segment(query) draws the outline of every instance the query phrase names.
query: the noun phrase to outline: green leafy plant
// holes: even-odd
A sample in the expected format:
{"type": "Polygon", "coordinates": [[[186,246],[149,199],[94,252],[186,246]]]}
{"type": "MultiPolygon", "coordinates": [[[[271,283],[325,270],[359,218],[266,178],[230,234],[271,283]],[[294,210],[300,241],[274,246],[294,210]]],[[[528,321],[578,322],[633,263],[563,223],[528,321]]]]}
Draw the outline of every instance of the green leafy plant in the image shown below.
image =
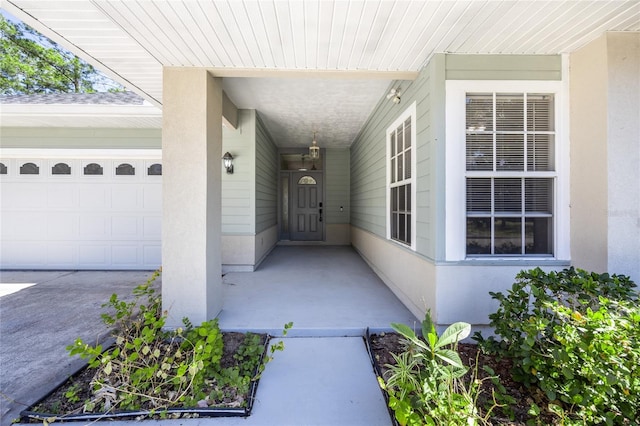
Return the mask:
{"type": "Polygon", "coordinates": [[[544,408],[558,417],[563,424],[626,424],[637,419],[637,414],[640,410],[640,311],[636,302],[635,284],[626,276],[591,273],[572,268],[557,272],[546,273],[538,269],[519,272],[509,294],[491,293],[492,297],[500,302],[499,310],[490,315],[491,323],[501,340],[474,336],[487,351],[513,360],[513,378],[529,387],[538,387],[546,401],[541,398],[533,404],[529,414],[533,417],[538,416],[544,408]]]}
{"type": "MultiPolygon", "coordinates": [[[[263,335],[247,333],[236,355],[234,364],[223,367],[220,362],[223,355],[223,335],[215,318],[195,327],[187,318],[183,319],[183,327],[173,331],[164,330],[166,315],[161,309],[161,298],[152,285],[159,274],[159,270],[147,282],[134,290],[134,299],[130,301],[121,300],[114,294],[105,306],[111,308],[111,312],[102,315],[103,321],[115,328],[115,345],[105,351],[100,345],[92,346],[79,339],[67,348],[72,356],[77,355],[87,359],[89,368],[97,369],[92,384],[92,398],[84,403],[84,411],[145,410],[160,412],[170,407],[203,407],[224,405],[231,399],[234,404],[243,405],[247,403],[240,396],[248,391],[251,381],[257,379],[256,371],[261,371],[272,358],[263,356],[266,342],[263,335]]],[[[285,349],[282,343],[277,349],[285,349]]]]}
{"type": "Polygon", "coordinates": [[[471,425],[483,421],[476,407],[476,400],[478,393],[478,381],[472,379],[468,388],[461,378],[468,372],[468,368],[464,366],[457,351],[457,343],[468,336],[471,328],[469,324],[460,322],[451,325],[439,336],[428,312],[421,326],[422,338],[418,337],[411,328],[403,324],[392,324],[393,329],[405,338],[405,351],[398,355],[393,355],[397,365],[386,365],[389,373],[385,379],[379,378],[380,385],[386,390],[389,396],[389,406],[394,412],[396,419],[400,425],[471,425]]]}

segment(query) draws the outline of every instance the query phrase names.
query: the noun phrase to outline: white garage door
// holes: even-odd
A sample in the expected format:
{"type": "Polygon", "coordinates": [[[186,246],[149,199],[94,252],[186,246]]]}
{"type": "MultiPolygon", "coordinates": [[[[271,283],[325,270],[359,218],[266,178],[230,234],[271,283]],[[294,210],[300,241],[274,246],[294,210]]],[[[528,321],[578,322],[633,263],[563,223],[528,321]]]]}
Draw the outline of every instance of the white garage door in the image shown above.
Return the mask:
{"type": "Polygon", "coordinates": [[[0,159],[0,245],[0,269],[156,269],[161,264],[161,150],[86,150],[82,151],[42,150],[32,152],[3,150],[0,159]]]}

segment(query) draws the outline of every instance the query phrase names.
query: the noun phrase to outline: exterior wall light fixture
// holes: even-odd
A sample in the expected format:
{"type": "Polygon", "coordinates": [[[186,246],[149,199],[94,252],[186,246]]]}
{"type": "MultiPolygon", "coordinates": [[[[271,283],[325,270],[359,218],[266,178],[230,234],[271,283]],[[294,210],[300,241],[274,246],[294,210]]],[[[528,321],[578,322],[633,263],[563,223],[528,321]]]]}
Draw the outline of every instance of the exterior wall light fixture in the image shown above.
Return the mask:
{"type": "Polygon", "coordinates": [[[399,87],[397,88],[392,88],[386,97],[390,100],[395,104],[399,104],[401,99],[400,97],[401,91],[399,87]]]}
{"type": "Polygon", "coordinates": [[[222,157],[225,169],[227,174],[233,174],[233,156],[228,152],[226,152],[223,157],[222,157]]]}

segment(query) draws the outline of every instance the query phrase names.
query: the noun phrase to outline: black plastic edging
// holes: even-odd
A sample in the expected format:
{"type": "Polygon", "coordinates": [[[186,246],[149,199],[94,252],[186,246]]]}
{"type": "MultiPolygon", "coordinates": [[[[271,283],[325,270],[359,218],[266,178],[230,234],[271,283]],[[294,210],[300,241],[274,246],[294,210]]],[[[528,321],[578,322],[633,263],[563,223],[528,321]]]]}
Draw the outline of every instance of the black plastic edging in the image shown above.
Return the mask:
{"type": "MultiPolygon", "coordinates": [[[[156,410],[121,411],[112,413],[88,413],[61,415],[31,411],[33,407],[45,400],[60,387],[64,385],[68,380],[66,380],[48,393],[36,402],[20,413],[20,421],[36,420],[49,422],[56,421],[94,421],[116,419],[129,419],[142,416],[146,418],[155,415],[165,414],[170,415],[180,414],[180,417],[185,414],[194,415],[201,417],[246,417],[250,415],[252,410],[259,380],[252,380],[249,389],[246,407],[240,408],[220,407],[202,408],[198,407],[188,408],[171,408],[156,410]]],[[[253,378],[261,374],[260,369],[266,355],[272,336],[266,335],[264,347],[259,363],[254,373],[253,378]]],[[[70,378],[74,377],[87,368],[87,364],[73,374],[70,378]]]]}
{"type": "MultiPolygon", "coordinates": [[[[371,337],[369,328],[367,326],[365,337],[365,342],[367,351],[375,373],[377,377],[375,378],[381,377],[384,381],[382,370],[380,366],[375,357],[371,348],[371,337]]],[[[382,392],[389,415],[391,419],[393,426],[400,426],[395,416],[395,412],[390,408],[389,403],[389,396],[386,390],[380,388],[381,393],[382,392]]]]}

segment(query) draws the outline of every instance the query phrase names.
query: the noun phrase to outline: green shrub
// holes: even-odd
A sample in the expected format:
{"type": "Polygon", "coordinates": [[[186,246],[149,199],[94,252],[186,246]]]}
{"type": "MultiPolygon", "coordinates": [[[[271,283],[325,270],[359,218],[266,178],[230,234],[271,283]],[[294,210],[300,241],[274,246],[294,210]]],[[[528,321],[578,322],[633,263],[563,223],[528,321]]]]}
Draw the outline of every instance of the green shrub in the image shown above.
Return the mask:
{"type": "Polygon", "coordinates": [[[490,338],[485,340],[479,335],[474,336],[485,350],[512,359],[514,364],[513,379],[529,386],[536,386],[543,391],[550,403],[550,410],[564,417],[567,424],[577,420],[581,424],[625,424],[630,421],[636,421],[640,406],[640,311],[635,302],[634,284],[628,277],[604,274],[596,274],[573,268],[547,273],[537,269],[519,272],[509,294],[491,293],[492,297],[500,302],[498,310],[490,315],[491,323],[501,340],[490,338]]]}
{"type": "Polygon", "coordinates": [[[451,325],[439,337],[428,312],[421,328],[422,338],[418,337],[411,328],[403,324],[392,324],[393,329],[404,337],[405,351],[399,355],[393,355],[397,365],[386,365],[388,373],[384,379],[378,378],[381,386],[389,394],[389,407],[393,410],[400,425],[473,425],[482,420],[476,408],[477,383],[472,380],[472,388],[468,390],[462,379],[469,369],[463,365],[457,350],[457,343],[468,336],[471,328],[469,324],[460,322],[451,325]]]}
{"type": "MultiPolygon", "coordinates": [[[[88,367],[96,370],[92,385],[92,398],[84,403],[84,410],[91,412],[107,412],[115,410],[138,410],[143,409],[160,412],[168,407],[204,407],[221,405],[230,397],[236,400],[248,391],[250,383],[273,356],[262,357],[265,343],[259,335],[247,333],[236,357],[236,364],[224,368],[220,365],[223,354],[223,337],[215,318],[195,327],[187,318],[183,319],[184,327],[173,331],[163,330],[167,315],[161,311],[161,298],[152,285],[159,271],[146,283],[135,288],[133,301],[127,302],[120,299],[115,293],[104,306],[111,308],[111,313],[102,314],[103,323],[114,327],[115,346],[103,351],[100,345],[92,346],[79,339],[67,348],[71,355],[78,355],[88,360],[88,367]]],[[[284,346],[280,343],[271,350],[282,350],[284,346]]],[[[292,324],[286,324],[285,332],[292,324]]]]}

